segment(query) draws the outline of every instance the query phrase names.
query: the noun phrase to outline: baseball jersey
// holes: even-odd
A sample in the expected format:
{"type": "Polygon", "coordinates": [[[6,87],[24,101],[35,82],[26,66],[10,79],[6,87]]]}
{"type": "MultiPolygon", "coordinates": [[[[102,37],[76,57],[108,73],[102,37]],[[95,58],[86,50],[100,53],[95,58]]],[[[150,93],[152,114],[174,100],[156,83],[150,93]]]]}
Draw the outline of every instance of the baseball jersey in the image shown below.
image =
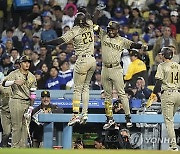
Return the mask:
{"type": "Polygon", "coordinates": [[[23,73],[22,75],[21,71],[18,69],[14,71],[9,74],[5,79],[5,81],[20,80],[24,80],[25,82],[24,84],[20,86],[15,84],[14,83],[11,87],[12,91],[12,96],[10,97],[17,99],[29,99],[30,97],[30,89],[32,88],[36,88],[37,86],[36,79],[34,75],[30,72],[29,71],[26,77],[23,73]]]}
{"type": "Polygon", "coordinates": [[[133,42],[127,39],[120,36],[118,36],[114,38],[110,38],[106,32],[101,28],[100,29],[99,36],[101,41],[102,51],[103,55],[102,53],[102,62],[105,64],[113,64],[120,63],[121,55],[123,51],[123,49],[129,49],[131,45],[133,42]]]}
{"type": "Polygon", "coordinates": [[[162,90],[177,90],[179,88],[180,84],[180,65],[178,63],[174,62],[170,61],[172,62],[164,62],[159,64],[157,70],[155,77],[157,79],[161,80],[162,82],[162,90]]]}
{"type": "Polygon", "coordinates": [[[75,26],[70,30],[66,32],[63,36],[60,37],[67,43],[71,40],[73,40],[74,47],[75,51],[75,55],[79,56],[80,55],[93,55],[94,53],[94,38],[93,25],[92,21],[88,20],[90,21],[88,21],[89,27],[85,27],[75,26]]]}

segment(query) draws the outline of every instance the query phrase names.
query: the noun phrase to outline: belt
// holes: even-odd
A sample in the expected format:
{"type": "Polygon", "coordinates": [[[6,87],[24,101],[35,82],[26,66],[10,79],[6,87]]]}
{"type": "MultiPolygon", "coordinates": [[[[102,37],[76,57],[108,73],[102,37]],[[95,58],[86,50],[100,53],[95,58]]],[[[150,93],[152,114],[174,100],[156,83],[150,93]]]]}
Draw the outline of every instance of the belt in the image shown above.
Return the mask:
{"type": "Polygon", "coordinates": [[[180,90],[174,90],[168,89],[170,90],[162,90],[161,93],[162,95],[165,91],[170,92],[180,92],[180,90]]]}
{"type": "Polygon", "coordinates": [[[11,99],[16,99],[24,101],[30,101],[30,97],[29,99],[23,99],[17,98],[13,98],[11,99]]]}
{"type": "Polygon", "coordinates": [[[76,57],[94,57],[94,55],[79,55],[76,57]]]}
{"type": "Polygon", "coordinates": [[[108,68],[112,68],[120,65],[119,63],[114,63],[116,64],[104,64],[104,66],[108,68]]]}

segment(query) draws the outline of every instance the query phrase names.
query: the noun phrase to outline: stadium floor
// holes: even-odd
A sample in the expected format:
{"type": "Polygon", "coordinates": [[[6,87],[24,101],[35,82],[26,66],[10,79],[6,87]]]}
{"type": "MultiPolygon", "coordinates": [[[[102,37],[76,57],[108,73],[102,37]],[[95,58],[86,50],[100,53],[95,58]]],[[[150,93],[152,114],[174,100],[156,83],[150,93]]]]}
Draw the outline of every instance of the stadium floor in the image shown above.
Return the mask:
{"type": "Polygon", "coordinates": [[[144,150],[113,150],[90,150],[86,149],[74,150],[66,150],[58,149],[60,150],[50,149],[0,149],[0,154],[121,154],[119,153],[124,154],[146,154],[150,153],[157,154],[168,154],[175,153],[172,151],[166,151],[144,150]]]}

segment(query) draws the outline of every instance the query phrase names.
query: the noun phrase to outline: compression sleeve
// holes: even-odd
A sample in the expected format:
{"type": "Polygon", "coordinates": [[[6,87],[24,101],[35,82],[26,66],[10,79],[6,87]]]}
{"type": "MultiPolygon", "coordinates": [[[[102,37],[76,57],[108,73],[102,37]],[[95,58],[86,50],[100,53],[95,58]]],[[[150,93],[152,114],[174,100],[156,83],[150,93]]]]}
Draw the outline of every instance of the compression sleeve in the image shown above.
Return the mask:
{"type": "Polygon", "coordinates": [[[162,83],[162,80],[157,79],[156,82],[155,86],[153,90],[153,93],[156,94],[159,92],[160,92],[161,87],[162,83]]]}
{"type": "Polygon", "coordinates": [[[46,45],[54,45],[55,46],[64,44],[66,42],[60,37],[56,39],[49,41],[43,43],[46,45]]]}

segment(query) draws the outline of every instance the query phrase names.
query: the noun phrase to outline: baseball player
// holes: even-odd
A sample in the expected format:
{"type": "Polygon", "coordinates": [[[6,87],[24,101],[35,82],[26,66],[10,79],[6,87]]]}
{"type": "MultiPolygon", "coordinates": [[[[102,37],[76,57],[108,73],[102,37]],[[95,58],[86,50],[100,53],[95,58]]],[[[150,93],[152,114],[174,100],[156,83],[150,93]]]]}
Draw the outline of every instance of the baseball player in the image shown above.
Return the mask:
{"type": "Polygon", "coordinates": [[[73,112],[74,114],[72,118],[67,125],[71,126],[75,124],[76,123],[85,123],[88,118],[87,114],[88,112],[89,91],[89,84],[96,67],[96,61],[94,57],[94,39],[93,24],[91,20],[87,19],[86,20],[86,15],[82,12],[77,13],[77,14],[75,19],[73,28],[65,33],[65,34],[57,39],[47,42],[44,43],[47,45],[62,45],[63,43],[67,43],[71,40],[73,40],[74,47],[75,51],[75,55],[77,56],[77,60],[75,64],[74,71],[74,88],[72,104],[73,106],[73,112]],[[79,117],[79,110],[80,106],[81,96],[82,96],[83,109],[82,110],[82,115],[83,116],[79,117]]]}
{"type": "Polygon", "coordinates": [[[34,75],[30,72],[29,73],[30,62],[31,62],[30,58],[26,56],[22,56],[20,59],[20,69],[18,69],[12,72],[5,78],[3,82],[3,86],[8,87],[10,86],[12,90],[12,94],[9,101],[9,106],[11,118],[12,126],[12,147],[17,148],[23,148],[27,147],[27,131],[28,133],[27,126],[27,119],[29,124],[30,120],[31,114],[33,108],[32,106],[35,98],[35,94],[34,91],[36,88],[36,79],[34,75]]]}
{"type": "Polygon", "coordinates": [[[167,47],[163,47],[161,50],[161,52],[163,56],[163,62],[158,65],[157,71],[155,76],[156,80],[156,83],[152,93],[150,97],[151,98],[153,99],[158,93],[161,89],[161,105],[162,111],[164,118],[165,124],[166,126],[169,139],[169,150],[175,151],[179,151],[178,150],[176,142],[176,138],[174,128],[173,118],[175,113],[177,109],[180,105],[180,95],[178,91],[179,91],[180,87],[180,66],[178,63],[171,61],[171,60],[173,56],[173,52],[171,48],[167,47]]]}
{"type": "Polygon", "coordinates": [[[2,140],[2,147],[8,147],[8,143],[9,137],[11,133],[11,119],[9,107],[9,100],[11,92],[11,89],[8,87],[4,87],[2,86],[2,82],[4,78],[4,77],[3,73],[2,72],[1,71],[0,78],[0,95],[1,111],[1,124],[3,129],[2,140]]]}
{"type": "Polygon", "coordinates": [[[123,74],[123,70],[120,64],[121,55],[123,51],[123,48],[129,49],[132,48],[140,48],[143,46],[140,44],[136,44],[129,40],[118,35],[119,28],[119,24],[118,23],[114,21],[110,21],[108,24],[107,28],[107,32],[102,29],[98,25],[94,26],[94,29],[98,34],[101,41],[102,53],[102,61],[103,65],[102,70],[102,82],[105,93],[105,111],[107,119],[107,123],[103,126],[104,130],[109,128],[116,123],[113,119],[112,102],[112,94],[113,86],[114,86],[123,105],[124,111],[125,111],[125,115],[126,123],[127,127],[132,127],[132,124],[130,115],[129,104],[128,99],[125,93],[124,88],[123,74]]]}

